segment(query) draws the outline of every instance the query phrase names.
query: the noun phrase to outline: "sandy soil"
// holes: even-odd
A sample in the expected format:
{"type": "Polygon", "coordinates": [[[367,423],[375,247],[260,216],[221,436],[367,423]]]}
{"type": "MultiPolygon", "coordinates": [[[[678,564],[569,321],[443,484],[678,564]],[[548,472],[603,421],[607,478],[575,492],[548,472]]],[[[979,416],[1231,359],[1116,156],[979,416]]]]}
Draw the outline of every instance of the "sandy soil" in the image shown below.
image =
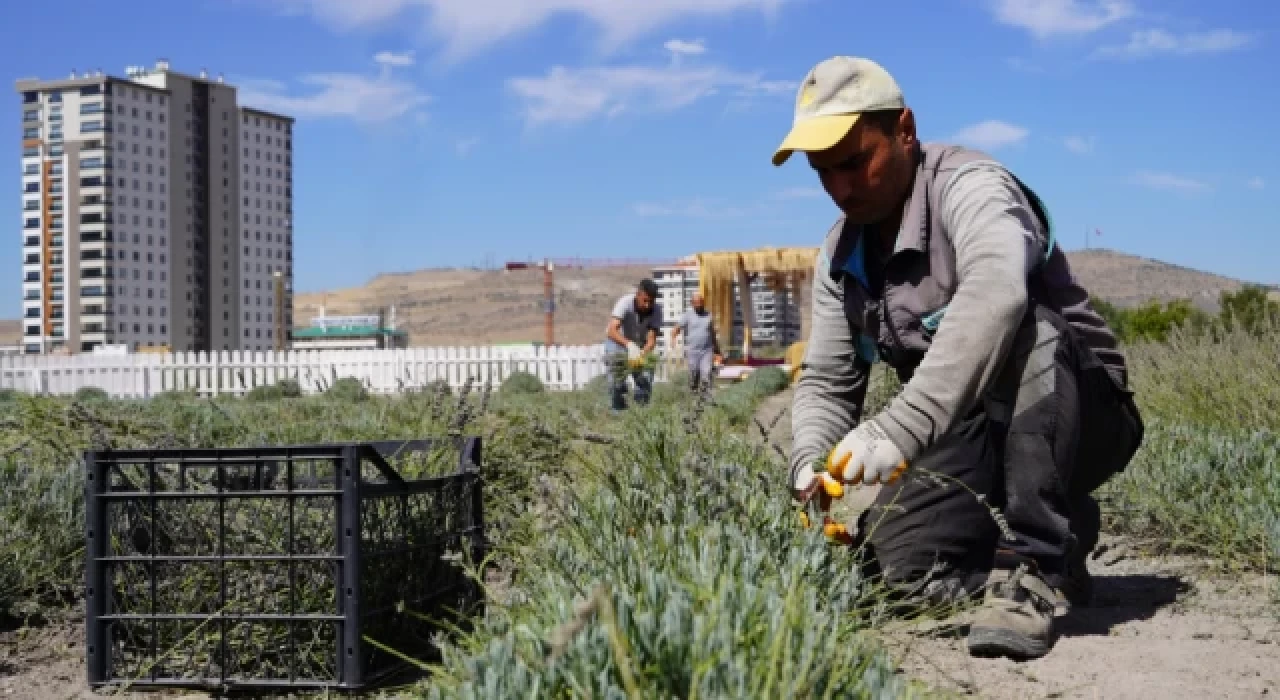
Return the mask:
{"type": "Polygon", "coordinates": [[[208,694],[172,691],[151,692],[95,693],[87,687],[84,657],[84,637],[83,616],[73,613],[29,628],[5,629],[0,632],[0,697],[27,700],[86,700],[102,698],[174,698],[178,697],[207,698],[208,694]]]}
{"type": "MultiPolygon", "coordinates": [[[[1280,694],[1280,610],[1278,581],[1258,576],[1225,577],[1211,573],[1204,561],[1183,557],[1153,557],[1131,540],[1105,535],[1089,564],[1096,582],[1093,605],[1065,612],[1057,617],[1054,649],[1042,659],[1024,662],[969,657],[964,645],[965,617],[963,613],[947,621],[905,623],[884,632],[885,641],[900,663],[903,672],[942,691],[987,698],[1160,698],[1165,700],[1272,697],[1280,694]]],[[[770,431],[770,440],[786,453],[790,447],[790,390],[767,400],[756,417],[770,431]]],[[[854,492],[851,496],[867,503],[873,494],[854,492]]]]}

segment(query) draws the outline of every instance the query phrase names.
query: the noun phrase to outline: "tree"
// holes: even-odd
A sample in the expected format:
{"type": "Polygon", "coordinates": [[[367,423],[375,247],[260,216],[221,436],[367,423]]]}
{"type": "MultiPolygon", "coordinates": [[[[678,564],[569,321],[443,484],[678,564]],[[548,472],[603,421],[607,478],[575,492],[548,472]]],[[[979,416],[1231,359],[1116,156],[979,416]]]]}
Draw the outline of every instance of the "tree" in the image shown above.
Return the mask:
{"type": "Polygon", "coordinates": [[[1146,341],[1165,342],[1173,329],[1184,326],[1197,331],[1203,330],[1211,325],[1212,319],[1209,315],[1197,309],[1187,300],[1176,300],[1163,303],[1152,301],[1133,309],[1122,309],[1102,299],[1091,298],[1091,306],[1106,322],[1123,344],[1146,341]]]}
{"type": "Polygon", "coordinates": [[[1249,333],[1256,334],[1280,327],[1280,303],[1270,298],[1268,288],[1257,285],[1246,285],[1235,293],[1223,291],[1220,295],[1220,321],[1228,332],[1237,326],[1249,333]]]}

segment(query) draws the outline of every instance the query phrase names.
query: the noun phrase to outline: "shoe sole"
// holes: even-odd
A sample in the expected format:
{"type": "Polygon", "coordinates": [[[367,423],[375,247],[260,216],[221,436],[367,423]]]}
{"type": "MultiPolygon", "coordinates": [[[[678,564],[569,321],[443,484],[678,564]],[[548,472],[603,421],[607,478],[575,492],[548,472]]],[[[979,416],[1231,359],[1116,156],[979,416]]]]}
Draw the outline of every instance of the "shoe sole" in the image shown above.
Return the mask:
{"type": "Polygon", "coordinates": [[[989,657],[1003,656],[1019,659],[1033,659],[1042,657],[1048,653],[1049,648],[1047,643],[1005,629],[989,628],[971,628],[967,640],[968,650],[972,656],[989,657]]]}

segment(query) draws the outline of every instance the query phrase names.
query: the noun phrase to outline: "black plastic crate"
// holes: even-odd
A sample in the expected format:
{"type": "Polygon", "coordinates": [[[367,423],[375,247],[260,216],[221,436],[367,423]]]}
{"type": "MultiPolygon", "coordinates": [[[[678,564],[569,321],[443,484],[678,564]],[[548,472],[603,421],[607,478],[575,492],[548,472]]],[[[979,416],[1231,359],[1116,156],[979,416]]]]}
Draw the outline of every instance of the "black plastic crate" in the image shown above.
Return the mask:
{"type": "Polygon", "coordinates": [[[443,442],[424,440],[223,449],[113,450],[86,452],[87,660],[89,685],[172,686],[227,690],[237,688],[362,689],[406,668],[404,658],[430,658],[438,620],[465,613],[481,601],[481,589],[463,570],[464,547],[475,562],[484,557],[480,440],[464,438],[443,442]],[[431,460],[450,459],[447,477],[404,478],[389,464],[403,458],[402,472],[431,460]]]}

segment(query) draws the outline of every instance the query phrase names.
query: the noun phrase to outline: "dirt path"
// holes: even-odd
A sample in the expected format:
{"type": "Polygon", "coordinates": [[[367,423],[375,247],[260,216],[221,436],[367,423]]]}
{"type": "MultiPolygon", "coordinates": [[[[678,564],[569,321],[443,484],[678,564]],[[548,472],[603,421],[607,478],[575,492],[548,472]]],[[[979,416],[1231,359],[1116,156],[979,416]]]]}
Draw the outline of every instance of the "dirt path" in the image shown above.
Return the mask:
{"type": "Polygon", "coordinates": [[[145,698],[210,697],[202,693],[167,691],[159,693],[94,693],[88,687],[85,675],[83,618],[73,613],[37,626],[0,631],[0,697],[27,700],[96,700],[100,698],[127,698],[131,700],[145,698]]]}
{"type": "MultiPolygon", "coordinates": [[[[1216,698],[1256,698],[1280,696],[1280,605],[1272,598],[1278,582],[1258,576],[1243,576],[1230,580],[1207,574],[1205,562],[1183,557],[1149,557],[1133,541],[1105,535],[1089,566],[1095,578],[1094,604],[1059,615],[1056,623],[1057,641],[1048,656],[1029,662],[969,657],[964,645],[964,614],[948,625],[912,623],[885,632],[886,643],[898,658],[904,672],[941,690],[992,698],[1159,698],[1169,700],[1216,698]]],[[[774,426],[769,439],[785,452],[790,449],[790,390],[766,400],[756,416],[764,427],[774,426]]]]}

